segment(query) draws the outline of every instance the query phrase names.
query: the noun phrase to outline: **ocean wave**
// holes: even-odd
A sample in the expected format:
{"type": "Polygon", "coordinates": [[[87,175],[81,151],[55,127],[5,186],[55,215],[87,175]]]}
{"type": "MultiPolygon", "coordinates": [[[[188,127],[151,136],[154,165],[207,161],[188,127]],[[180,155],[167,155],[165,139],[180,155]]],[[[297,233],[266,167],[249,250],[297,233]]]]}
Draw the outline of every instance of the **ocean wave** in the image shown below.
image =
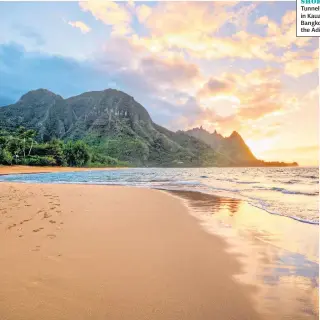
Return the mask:
{"type": "Polygon", "coordinates": [[[198,186],[204,185],[201,182],[197,181],[192,181],[184,180],[178,181],[180,180],[175,181],[171,180],[169,184],[172,185],[191,185],[196,186],[200,185],[198,186]]]}
{"type": "MultiPolygon", "coordinates": [[[[186,190],[214,196],[225,197],[241,200],[246,202],[250,205],[266,212],[269,214],[275,215],[295,220],[304,223],[315,225],[319,225],[319,220],[311,218],[308,219],[303,217],[299,217],[294,214],[290,215],[282,213],[276,210],[272,209],[273,204],[261,198],[255,197],[243,197],[239,190],[232,189],[218,188],[211,188],[211,191],[201,189],[187,188],[186,190]],[[226,192],[238,191],[231,194],[226,195],[220,194],[216,194],[215,191],[228,191],[226,192]]],[[[164,186],[156,189],[167,190],[174,190],[179,191],[184,190],[177,187],[173,188],[164,186]]]]}
{"type": "Polygon", "coordinates": [[[317,196],[320,194],[317,192],[304,192],[300,191],[288,190],[284,188],[278,187],[273,187],[268,190],[271,190],[280,192],[284,194],[290,194],[312,196],[317,196]]]}
{"type": "Polygon", "coordinates": [[[216,178],[216,180],[221,181],[231,182],[235,182],[239,179],[235,179],[223,178],[216,178]]]}
{"type": "Polygon", "coordinates": [[[240,184],[255,184],[260,182],[252,181],[238,181],[235,183],[240,184]]]}
{"type": "Polygon", "coordinates": [[[284,181],[278,180],[274,180],[272,181],[276,183],[289,184],[295,184],[303,182],[300,180],[293,179],[292,180],[284,181]]]}
{"type": "Polygon", "coordinates": [[[315,219],[308,219],[300,217],[293,215],[285,215],[278,212],[276,212],[266,208],[265,205],[263,205],[248,201],[248,203],[252,206],[262,210],[270,214],[284,217],[288,218],[304,223],[315,225],[319,225],[319,221],[315,219]]]}
{"type": "Polygon", "coordinates": [[[304,176],[300,176],[304,178],[315,179],[319,179],[319,176],[311,175],[307,176],[309,175],[302,175],[304,176]]]}
{"type": "Polygon", "coordinates": [[[317,199],[313,196],[318,196],[318,191],[315,185],[319,181],[317,171],[313,169],[308,171],[285,169],[285,174],[277,174],[269,169],[222,169],[217,168],[203,169],[165,169],[135,168],[131,169],[110,171],[94,172],[50,173],[23,175],[16,175],[0,176],[0,181],[13,181],[30,183],[77,183],[111,185],[123,185],[141,187],[186,190],[243,200],[269,213],[288,217],[304,223],[318,224],[317,199]]]}

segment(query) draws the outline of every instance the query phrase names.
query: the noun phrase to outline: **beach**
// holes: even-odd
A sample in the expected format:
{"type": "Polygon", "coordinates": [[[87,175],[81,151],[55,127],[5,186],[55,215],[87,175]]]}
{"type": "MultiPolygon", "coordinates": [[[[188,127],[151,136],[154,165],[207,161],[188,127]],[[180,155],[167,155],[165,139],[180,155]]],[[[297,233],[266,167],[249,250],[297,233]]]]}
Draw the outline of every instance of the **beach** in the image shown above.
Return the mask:
{"type": "Polygon", "coordinates": [[[166,319],[260,319],[252,299],[256,289],[252,286],[241,284],[234,280],[234,275],[241,273],[242,267],[234,254],[226,252],[227,244],[219,237],[205,232],[179,199],[162,191],[139,188],[110,186],[0,183],[0,204],[0,261],[1,265],[0,284],[0,301],[1,319],[15,320],[24,319],[166,319]]]}
{"type": "Polygon", "coordinates": [[[1,166],[0,164],[0,175],[19,174],[43,173],[64,172],[72,172],[87,171],[108,170],[115,170],[118,168],[98,168],[72,167],[50,166],[25,166],[21,165],[5,166],[1,166]]]}

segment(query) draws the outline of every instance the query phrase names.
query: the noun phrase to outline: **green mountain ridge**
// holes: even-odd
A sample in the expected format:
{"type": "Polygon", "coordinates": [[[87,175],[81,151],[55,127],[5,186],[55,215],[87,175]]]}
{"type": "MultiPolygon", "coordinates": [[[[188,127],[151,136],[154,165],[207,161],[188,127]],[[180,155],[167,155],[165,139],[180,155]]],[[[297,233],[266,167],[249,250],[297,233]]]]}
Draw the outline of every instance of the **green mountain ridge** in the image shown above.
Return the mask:
{"type": "Polygon", "coordinates": [[[215,132],[211,134],[202,128],[197,128],[187,131],[180,131],[174,132],[154,123],[146,109],[126,93],[112,89],[88,92],[65,99],[46,89],[39,89],[25,93],[17,103],[6,106],[0,108],[0,129],[13,130],[20,126],[37,131],[37,140],[43,142],[49,141],[55,138],[65,140],[82,140],[99,153],[124,161],[136,166],[180,166],[184,167],[195,166],[236,166],[295,165],[297,164],[273,163],[267,163],[256,159],[239,134],[235,132],[229,137],[225,138],[215,132]]]}

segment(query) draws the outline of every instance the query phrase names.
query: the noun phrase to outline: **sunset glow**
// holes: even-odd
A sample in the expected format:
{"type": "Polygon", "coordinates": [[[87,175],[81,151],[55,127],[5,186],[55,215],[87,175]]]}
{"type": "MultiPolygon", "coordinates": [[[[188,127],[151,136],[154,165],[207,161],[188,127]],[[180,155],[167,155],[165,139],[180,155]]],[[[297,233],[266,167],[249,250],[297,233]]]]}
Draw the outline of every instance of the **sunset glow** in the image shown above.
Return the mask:
{"type": "Polygon", "coordinates": [[[90,90],[101,90],[109,87],[124,91],[131,95],[148,110],[155,122],[174,130],[191,128],[201,126],[210,131],[216,130],[224,136],[229,136],[233,130],[238,131],[258,158],[270,161],[296,161],[303,165],[316,165],[318,161],[318,109],[319,105],[318,88],[319,42],[317,38],[297,38],[295,27],[295,2],[141,2],[89,1],[77,3],[0,3],[2,17],[0,24],[0,71],[3,76],[0,97],[0,105],[17,101],[21,95],[29,90],[44,87],[66,97],[90,90]],[[50,12],[50,17],[44,14],[50,12]]]}

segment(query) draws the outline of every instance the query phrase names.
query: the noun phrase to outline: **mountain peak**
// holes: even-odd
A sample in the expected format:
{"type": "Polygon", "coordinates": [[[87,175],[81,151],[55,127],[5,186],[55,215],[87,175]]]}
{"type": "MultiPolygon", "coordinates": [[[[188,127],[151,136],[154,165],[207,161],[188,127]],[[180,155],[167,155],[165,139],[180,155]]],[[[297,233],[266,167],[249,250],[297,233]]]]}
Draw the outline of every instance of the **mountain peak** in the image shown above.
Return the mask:
{"type": "Polygon", "coordinates": [[[236,137],[240,137],[239,133],[237,131],[233,131],[231,135],[230,136],[231,138],[236,137]]]}
{"type": "Polygon", "coordinates": [[[233,131],[231,135],[230,134],[229,139],[237,140],[242,141],[244,142],[242,137],[241,136],[237,131],[233,131]]]}
{"type": "Polygon", "coordinates": [[[56,95],[56,94],[46,89],[40,88],[39,89],[33,90],[32,90],[21,96],[19,102],[30,103],[32,102],[41,100],[46,102],[58,99],[63,99],[60,95],[56,95]]]}

